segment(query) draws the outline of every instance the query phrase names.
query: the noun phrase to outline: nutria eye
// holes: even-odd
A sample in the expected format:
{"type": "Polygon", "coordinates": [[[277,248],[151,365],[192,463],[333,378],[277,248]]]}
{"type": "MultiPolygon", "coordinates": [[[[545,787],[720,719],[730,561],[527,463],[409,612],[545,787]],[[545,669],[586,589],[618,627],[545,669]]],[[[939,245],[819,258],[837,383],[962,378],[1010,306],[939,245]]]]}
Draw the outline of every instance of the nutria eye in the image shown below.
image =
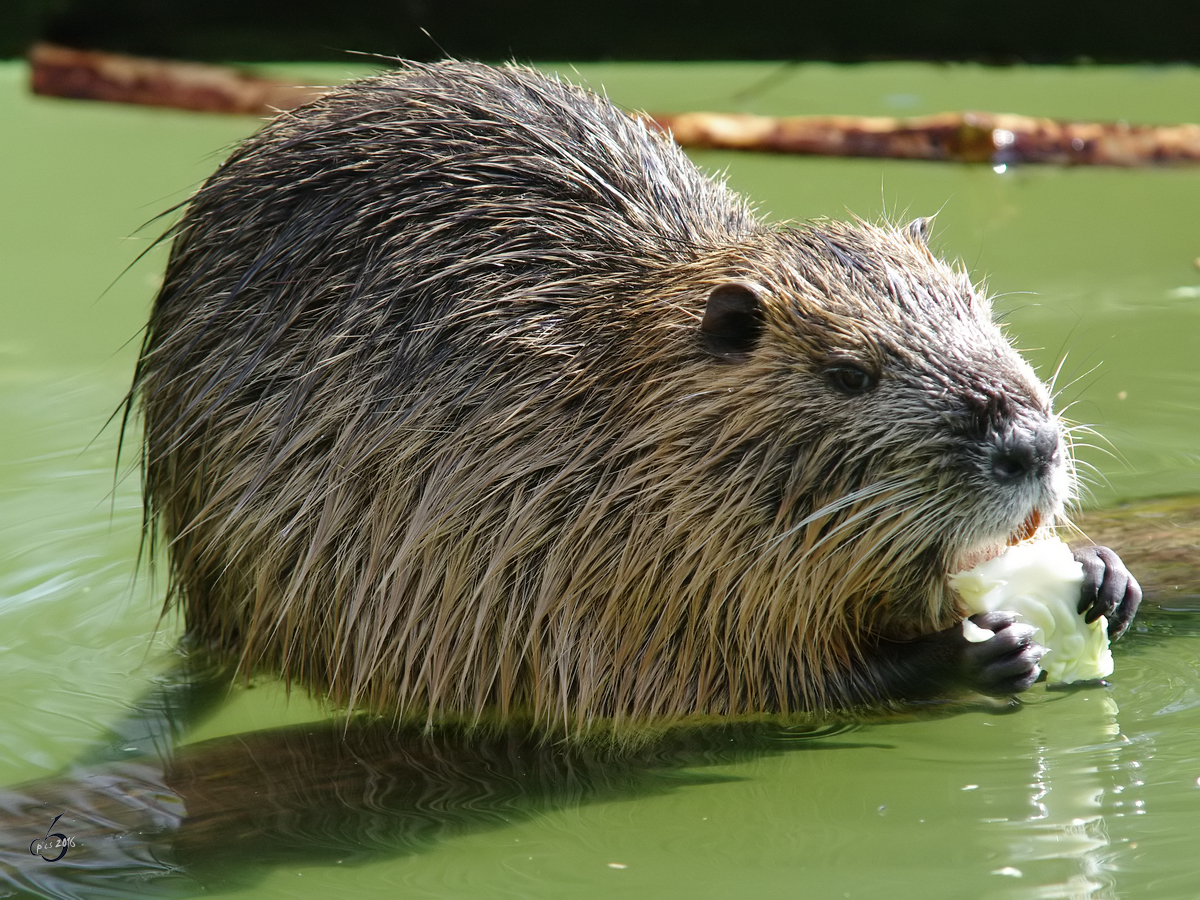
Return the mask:
{"type": "Polygon", "coordinates": [[[869,392],[877,385],[878,379],[875,375],[855,365],[841,363],[827,369],[826,374],[832,387],[842,393],[849,395],[857,395],[869,392]]]}

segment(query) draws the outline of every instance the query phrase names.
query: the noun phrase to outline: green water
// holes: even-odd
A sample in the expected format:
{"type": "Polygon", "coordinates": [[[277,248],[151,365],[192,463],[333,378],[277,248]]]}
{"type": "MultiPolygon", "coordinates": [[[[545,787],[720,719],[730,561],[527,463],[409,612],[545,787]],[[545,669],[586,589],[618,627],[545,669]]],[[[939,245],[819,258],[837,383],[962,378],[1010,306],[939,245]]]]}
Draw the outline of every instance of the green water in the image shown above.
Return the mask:
{"type": "MultiPolygon", "coordinates": [[[[1112,689],[1055,695],[1037,687],[1018,714],[970,713],[944,719],[866,726],[796,752],[770,753],[707,768],[722,780],[613,799],[561,804],[501,827],[470,829],[414,852],[350,866],[291,863],[267,869],[244,896],[586,897],[1200,898],[1200,866],[1192,849],[1200,824],[1200,632],[1193,618],[1156,619],[1152,596],[1146,618],[1155,633],[1135,633],[1118,645],[1112,689]]],[[[159,670],[178,625],[158,618],[159,595],[145,571],[134,581],[140,511],[133,456],[114,477],[117,429],[103,426],[124,395],[163,256],[157,250],[125,272],[163,226],[142,224],[189,194],[254,121],[28,97],[23,68],[0,65],[0,724],[0,785],[49,777],[85,751],[159,670]]],[[[1017,342],[1047,377],[1066,356],[1057,382],[1073,419],[1094,424],[1108,442],[1080,452],[1097,470],[1094,503],[1200,490],[1200,183],[1200,171],[1010,170],[897,162],[776,158],[697,153],[774,218],[937,215],[935,246],[986,280],[1017,342]]],[[[642,65],[558,67],[629,107],[664,111],[701,108],[780,113],[914,114],[966,108],[1145,122],[1200,121],[1200,72],[1187,69],[993,69],[896,64],[867,66],[642,65]]],[[[320,705],[269,685],[237,694],[192,740],[321,716],[320,705]]]]}

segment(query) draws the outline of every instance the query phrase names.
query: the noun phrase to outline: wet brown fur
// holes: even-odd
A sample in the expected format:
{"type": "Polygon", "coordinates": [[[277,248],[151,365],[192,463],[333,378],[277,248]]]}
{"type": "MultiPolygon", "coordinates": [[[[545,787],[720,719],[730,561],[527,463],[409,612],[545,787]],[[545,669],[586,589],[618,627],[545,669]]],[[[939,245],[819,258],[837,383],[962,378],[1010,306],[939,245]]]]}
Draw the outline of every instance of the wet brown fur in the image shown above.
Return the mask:
{"type": "Polygon", "coordinates": [[[171,589],[194,636],[349,703],[406,718],[525,716],[570,730],[690,716],[771,713],[842,706],[877,642],[945,628],[959,617],[943,576],[970,547],[1011,534],[1034,505],[1051,512],[1061,498],[1006,494],[980,474],[979,436],[1006,416],[1050,416],[1047,392],[990,321],[990,308],[964,275],[932,257],[919,230],[825,222],[796,228],[762,225],[725,186],[703,177],[673,145],[593,96],[525,70],[451,63],[413,67],[346,88],[276,121],[236,152],[196,195],[180,222],[133,386],[144,412],[147,527],[161,530],[170,564],[171,589]],[[753,285],[762,297],[763,331],[752,351],[721,358],[706,348],[698,329],[710,290],[730,280],[753,285]],[[879,389],[857,398],[831,390],[826,372],[841,359],[880,374],[879,389]]]}

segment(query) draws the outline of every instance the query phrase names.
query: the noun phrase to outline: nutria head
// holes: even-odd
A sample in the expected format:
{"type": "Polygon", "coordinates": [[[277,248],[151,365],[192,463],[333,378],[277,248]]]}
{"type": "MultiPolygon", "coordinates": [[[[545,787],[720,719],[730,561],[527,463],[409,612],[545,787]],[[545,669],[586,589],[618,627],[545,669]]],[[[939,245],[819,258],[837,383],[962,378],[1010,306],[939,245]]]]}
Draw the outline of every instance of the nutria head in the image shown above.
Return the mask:
{"type": "Polygon", "coordinates": [[[664,362],[660,348],[640,347],[652,366],[630,364],[640,388],[622,403],[622,423],[636,444],[656,445],[653,495],[665,506],[657,533],[638,535],[625,559],[660,572],[660,589],[636,609],[636,589],[614,597],[609,617],[621,615],[638,631],[659,629],[663,596],[696,596],[689,611],[667,600],[668,620],[690,624],[667,641],[719,646],[722,660],[738,655],[740,712],[766,707],[811,708],[834,702],[822,678],[786,679],[792,670],[824,671],[846,665],[866,639],[909,637],[942,628],[961,617],[945,578],[1059,515],[1072,487],[1068,452],[1046,388],[992,321],[990,304],[965,275],[933,257],[925,243],[924,221],[903,229],[823,222],[797,228],[766,230],[689,268],[669,305],[690,306],[695,330],[678,343],[678,358],[664,362]],[[661,388],[674,379],[673,397],[661,388]]]}
{"type": "MultiPolygon", "coordinates": [[[[740,569],[735,591],[756,595],[757,623],[787,616],[797,645],[833,660],[851,657],[863,636],[907,637],[945,627],[960,616],[945,578],[1060,516],[1074,485],[1070,457],[1048,391],[992,320],[991,305],[962,272],[933,257],[926,244],[927,223],[920,220],[905,228],[824,223],[762,234],[722,261],[724,278],[709,290],[699,324],[700,347],[718,362],[693,375],[692,427],[712,419],[711,483],[725,482],[724,509],[737,509],[732,519],[759,519],[761,533],[727,541],[728,557],[721,566],[740,569]]],[[[665,441],[688,427],[681,421],[666,429],[665,441]]],[[[804,702],[821,706],[819,689],[804,702]]]]}

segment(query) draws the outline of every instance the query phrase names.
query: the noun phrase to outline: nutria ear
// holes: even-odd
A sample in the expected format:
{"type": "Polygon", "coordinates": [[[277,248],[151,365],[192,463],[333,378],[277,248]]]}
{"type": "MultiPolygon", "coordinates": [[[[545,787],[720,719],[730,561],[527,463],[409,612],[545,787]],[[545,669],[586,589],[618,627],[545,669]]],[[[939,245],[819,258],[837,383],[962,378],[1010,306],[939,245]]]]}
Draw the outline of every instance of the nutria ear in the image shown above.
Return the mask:
{"type": "Polygon", "coordinates": [[[921,246],[927,246],[932,224],[932,217],[918,217],[908,224],[905,230],[911,240],[921,246]]]}
{"type": "Polygon", "coordinates": [[[763,315],[758,289],[744,282],[729,282],[716,286],[709,295],[700,329],[708,349],[713,353],[725,359],[734,359],[753,350],[759,340],[763,327],[763,315]]]}

